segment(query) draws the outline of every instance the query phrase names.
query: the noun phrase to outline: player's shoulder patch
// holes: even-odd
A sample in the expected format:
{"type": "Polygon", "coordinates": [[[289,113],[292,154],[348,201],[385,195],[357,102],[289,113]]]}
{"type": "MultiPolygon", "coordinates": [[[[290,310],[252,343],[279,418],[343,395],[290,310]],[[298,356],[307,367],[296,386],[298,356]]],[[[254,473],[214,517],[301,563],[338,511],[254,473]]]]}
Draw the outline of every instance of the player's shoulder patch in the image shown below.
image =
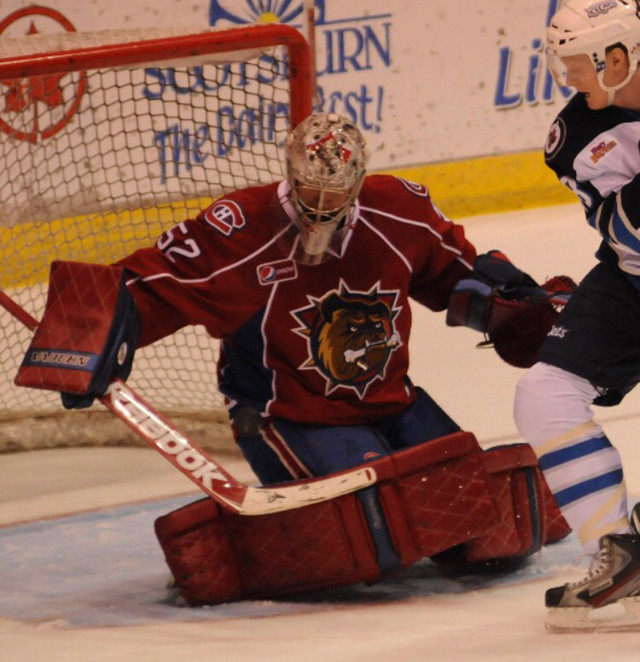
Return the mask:
{"type": "Polygon", "coordinates": [[[362,190],[372,192],[376,195],[383,191],[390,193],[397,192],[400,186],[415,195],[425,198],[430,196],[429,190],[424,185],[404,178],[397,175],[387,174],[371,174],[366,177],[362,190]]]}
{"type": "Polygon", "coordinates": [[[429,197],[429,190],[422,184],[405,179],[401,177],[395,177],[407,190],[414,194],[425,198],[429,197]]]}
{"type": "Polygon", "coordinates": [[[561,149],[565,142],[567,133],[566,125],[564,120],[562,117],[558,117],[551,125],[545,144],[545,158],[548,160],[553,158],[561,149]]]}
{"type": "Polygon", "coordinates": [[[236,230],[244,228],[246,224],[246,217],[243,209],[238,202],[230,198],[222,198],[210,205],[203,213],[202,218],[208,225],[228,237],[236,230]]]}

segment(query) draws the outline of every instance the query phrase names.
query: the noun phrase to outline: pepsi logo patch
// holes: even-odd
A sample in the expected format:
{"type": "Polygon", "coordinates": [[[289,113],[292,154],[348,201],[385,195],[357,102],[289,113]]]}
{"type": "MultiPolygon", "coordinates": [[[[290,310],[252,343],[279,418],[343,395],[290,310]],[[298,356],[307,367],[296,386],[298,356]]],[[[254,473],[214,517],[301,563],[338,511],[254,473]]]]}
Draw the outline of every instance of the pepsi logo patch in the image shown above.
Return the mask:
{"type": "Polygon", "coordinates": [[[297,266],[294,260],[286,259],[263,264],[257,267],[257,274],[260,285],[269,285],[278,282],[297,279],[297,266]]]}

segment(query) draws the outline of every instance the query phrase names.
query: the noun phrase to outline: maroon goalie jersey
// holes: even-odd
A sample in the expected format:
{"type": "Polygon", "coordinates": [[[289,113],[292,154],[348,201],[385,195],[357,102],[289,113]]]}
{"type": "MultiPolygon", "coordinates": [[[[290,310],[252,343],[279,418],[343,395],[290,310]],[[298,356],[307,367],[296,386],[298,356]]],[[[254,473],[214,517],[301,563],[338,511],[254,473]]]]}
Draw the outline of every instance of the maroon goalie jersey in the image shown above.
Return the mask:
{"type": "Polygon", "coordinates": [[[141,345],[149,344],[187,325],[203,324],[211,335],[222,340],[218,370],[219,386],[231,404],[251,405],[264,414],[303,423],[333,425],[371,422],[403,410],[414,398],[414,389],[408,377],[411,316],[409,297],[435,311],[444,310],[454,283],[470,274],[476,251],[466,239],[462,227],[451,222],[434,206],[425,187],[392,176],[368,175],[336,248],[320,265],[306,265],[292,259],[299,240],[286,182],[241,190],[219,199],[192,220],[182,222],[161,236],[154,247],[141,249],[120,262],[130,274],[127,284],[136,301],[142,321],[141,345]]]}

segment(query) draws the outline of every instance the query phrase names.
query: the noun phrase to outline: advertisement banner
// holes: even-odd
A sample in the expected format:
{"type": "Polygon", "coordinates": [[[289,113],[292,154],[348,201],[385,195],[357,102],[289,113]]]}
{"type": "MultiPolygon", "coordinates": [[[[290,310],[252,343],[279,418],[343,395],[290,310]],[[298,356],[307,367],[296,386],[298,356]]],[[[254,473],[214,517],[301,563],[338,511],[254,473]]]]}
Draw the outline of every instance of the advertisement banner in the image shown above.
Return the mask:
{"type": "MultiPolygon", "coordinates": [[[[560,0],[458,0],[454,3],[419,2],[415,0],[315,0],[315,53],[318,106],[350,117],[364,131],[372,151],[371,170],[408,171],[418,181],[428,175],[437,182],[444,172],[439,166],[458,163],[471,166],[479,159],[498,159],[478,177],[484,187],[488,176],[506,179],[510,168],[527,170],[518,187],[541,176],[543,189],[556,185],[542,167],[542,149],[551,121],[570,95],[570,90],[557,87],[546,68],[543,51],[545,27],[560,0]]],[[[19,0],[3,0],[0,10],[0,39],[39,33],[159,27],[183,28],[231,27],[249,23],[280,22],[304,30],[303,0],[163,0],[149,1],[111,0],[107,3],[88,3],[84,0],[46,0],[39,6],[19,0]]],[[[155,148],[161,151],[158,168],[166,186],[171,186],[170,142],[173,134],[158,135],[155,148]]],[[[193,129],[193,137],[203,151],[225,149],[224,143],[213,143],[220,127],[202,125],[193,129]]],[[[170,79],[170,72],[153,69],[140,89],[152,94],[179,85],[170,79]]],[[[452,177],[447,174],[447,192],[455,197],[474,195],[481,201],[483,193],[472,183],[458,193],[460,174],[456,169],[452,177]]],[[[7,85],[0,85],[0,122],[7,122],[5,111],[15,102],[7,85]]],[[[71,122],[76,109],[69,104],[60,108],[60,121],[71,122]]],[[[484,210],[487,204],[480,202],[470,213],[484,210]]],[[[504,199],[504,192],[499,185],[497,198],[504,199]]],[[[189,95],[197,95],[200,90],[190,88],[189,95]]],[[[238,141],[248,136],[237,134],[238,141]]]]}

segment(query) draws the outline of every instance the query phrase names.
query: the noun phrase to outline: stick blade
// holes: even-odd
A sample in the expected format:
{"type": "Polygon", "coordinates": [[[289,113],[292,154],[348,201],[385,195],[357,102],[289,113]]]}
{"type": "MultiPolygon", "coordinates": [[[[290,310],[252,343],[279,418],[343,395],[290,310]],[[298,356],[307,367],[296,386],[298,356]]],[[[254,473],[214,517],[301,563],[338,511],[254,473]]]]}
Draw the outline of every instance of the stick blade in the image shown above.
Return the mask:
{"type": "Polygon", "coordinates": [[[325,478],[320,478],[302,483],[295,483],[274,487],[249,487],[239,511],[242,515],[260,515],[284,511],[302,507],[356,491],[372,485],[377,482],[377,475],[374,469],[370,467],[360,467],[360,468],[325,478]]]}

